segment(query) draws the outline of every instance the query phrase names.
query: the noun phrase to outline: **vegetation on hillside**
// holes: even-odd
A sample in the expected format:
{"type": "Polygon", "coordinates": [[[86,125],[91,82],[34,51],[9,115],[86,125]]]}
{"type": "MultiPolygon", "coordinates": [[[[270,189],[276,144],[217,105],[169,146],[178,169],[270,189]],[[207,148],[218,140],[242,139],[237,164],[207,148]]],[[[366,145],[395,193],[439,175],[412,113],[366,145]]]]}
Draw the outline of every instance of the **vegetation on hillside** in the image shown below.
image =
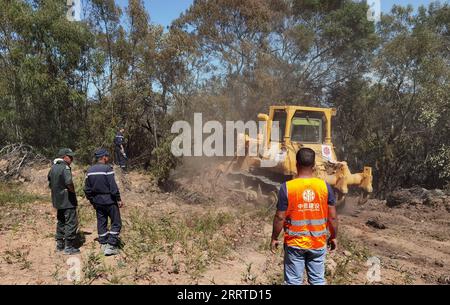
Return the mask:
{"type": "Polygon", "coordinates": [[[125,126],[128,155],[135,165],[150,168],[163,180],[178,162],[166,157],[171,124],[176,120],[191,120],[194,112],[202,112],[205,120],[255,119],[258,112],[266,112],[269,105],[282,104],[328,106],[337,108],[338,114],[334,122],[334,140],[340,159],[347,160],[354,169],[366,164],[374,167],[374,186],[381,194],[398,186],[422,185],[428,187],[442,187],[450,181],[450,96],[449,37],[450,5],[434,2],[415,11],[410,7],[395,6],[376,25],[366,19],[367,5],[348,0],[337,1],[289,0],[198,0],[167,29],[152,23],[142,0],[130,0],[126,9],[122,10],[111,0],[85,0],[82,22],[69,22],[65,16],[65,2],[58,0],[0,0],[0,145],[20,142],[29,144],[48,155],[53,155],[59,147],[68,146],[77,150],[82,161],[90,161],[94,149],[100,146],[110,147],[115,129],[119,124],[125,126]]]}

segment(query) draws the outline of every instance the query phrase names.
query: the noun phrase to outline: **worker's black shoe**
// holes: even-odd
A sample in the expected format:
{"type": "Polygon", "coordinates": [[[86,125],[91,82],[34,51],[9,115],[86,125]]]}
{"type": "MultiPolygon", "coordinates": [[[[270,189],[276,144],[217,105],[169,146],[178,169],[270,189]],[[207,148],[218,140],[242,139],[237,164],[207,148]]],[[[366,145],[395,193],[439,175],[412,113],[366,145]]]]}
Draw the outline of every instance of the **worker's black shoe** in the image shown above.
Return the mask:
{"type": "Polygon", "coordinates": [[[64,250],[64,254],[67,255],[79,254],[80,252],[80,250],[76,248],[72,247],[66,247],[64,250]]]}
{"type": "Polygon", "coordinates": [[[57,240],[56,245],[56,251],[59,252],[63,251],[65,249],[65,245],[63,240],[57,240]]]}

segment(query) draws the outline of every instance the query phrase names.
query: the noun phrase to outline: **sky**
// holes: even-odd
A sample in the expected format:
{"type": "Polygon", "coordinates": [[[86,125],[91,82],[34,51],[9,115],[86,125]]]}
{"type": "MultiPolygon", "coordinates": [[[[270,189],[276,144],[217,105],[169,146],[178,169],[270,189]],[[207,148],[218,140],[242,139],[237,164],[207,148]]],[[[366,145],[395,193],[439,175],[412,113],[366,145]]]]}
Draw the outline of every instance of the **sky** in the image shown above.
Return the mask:
{"type": "MultiPolygon", "coordinates": [[[[166,27],[192,4],[193,0],[144,0],[144,4],[150,15],[151,22],[162,25],[166,27]]],[[[406,6],[406,5],[411,4],[415,8],[421,5],[428,5],[432,0],[380,0],[381,4],[381,8],[382,12],[389,12],[391,8],[394,4],[406,6]]],[[[128,3],[128,0],[115,0],[117,4],[122,7],[126,7],[128,3]]]]}
{"type": "MultiPolygon", "coordinates": [[[[159,24],[163,25],[165,27],[171,24],[171,22],[179,16],[183,12],[189,8],[193,1],[194,0],[144,0],[144,5],[150,15],[150,19],[152,23],[159,24]]],[[[118,5],[124,8],[128,5],[128,0],[115,0],[118,5]]]]}
{"type": "MultiPolygon", "coordinates": [[[[429,3],[434,2],[430,0],[381,0],[381,8],[383,12],[389,12],[392,6],[395,5],[400,5],[405,6],[409,4],[410,4],[415,8],[420,7],[418,6],[423,5],[428,6],[429,3]]],[[[445,3],[446,1],[441,0],[441,3],[445,3]]]]}

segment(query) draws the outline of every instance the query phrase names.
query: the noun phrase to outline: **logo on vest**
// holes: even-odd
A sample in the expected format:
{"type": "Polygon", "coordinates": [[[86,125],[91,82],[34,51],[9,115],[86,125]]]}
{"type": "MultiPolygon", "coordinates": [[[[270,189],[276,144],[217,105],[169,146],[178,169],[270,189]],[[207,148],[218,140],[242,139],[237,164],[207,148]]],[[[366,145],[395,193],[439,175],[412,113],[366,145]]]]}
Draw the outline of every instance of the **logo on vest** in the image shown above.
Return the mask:
{"type": "Polygon", "coordinates": [[[298,204],[298,209],[301,210],[317,210],[317,212],[320,208],[320,204],[312,201],[316,200],[315,199],[315,193],[314,191],[310,189],[307,189],[303,191],[302,195],[304,203],[302,204],[303,203],[298,204]]]}
{"type": "Polygon", "coordinates": [[[315,193],[311,189],[308,189],[304,190],[304,191],[302,195],[304,201],[307,202],[313,202],[315,198],[315,193]]]}

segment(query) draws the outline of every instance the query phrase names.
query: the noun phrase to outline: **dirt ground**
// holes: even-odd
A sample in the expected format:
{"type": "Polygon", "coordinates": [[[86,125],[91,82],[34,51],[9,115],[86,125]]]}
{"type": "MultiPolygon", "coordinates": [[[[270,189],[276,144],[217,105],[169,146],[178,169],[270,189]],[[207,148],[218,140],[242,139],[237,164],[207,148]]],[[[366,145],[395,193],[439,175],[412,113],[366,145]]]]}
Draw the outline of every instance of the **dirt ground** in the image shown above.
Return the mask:
{"type": "MultiPolygon", "coordinates": [[[[79,210],[81,254],[69,257],[54,251],[55,212],[51,205],[46,179],[48,167],[32,168],[23,183],[3,186],[2,192],[14,194],[0,201],[0,284],[257,284],[282,284],[282,251],[275,255],[268,250],[274,211],[261,204],[249,202],[220,183],[213,191],[210,187],[211,176],[191,168],[180,168],[177,179],[163,190],[157,187],[149,175],[135,171],[125,175],[117,175],[125,206],[122,210],[123,226],[122,234],[123,248],[120,255],[108,258],[102,255],[96,239],[96,224],[94,211],[81,195],[85,167],[74,166],[74,178],[79,196],[79,210]]],[[[388,207],[384,201],[372,199],[360,208],[351,197],[340,215],[339,249],[327,256],[327,281],[332,284],[448,284],[450,280],[450,214],[444,206],[427,207],[415,205],[388,207]]]]}

